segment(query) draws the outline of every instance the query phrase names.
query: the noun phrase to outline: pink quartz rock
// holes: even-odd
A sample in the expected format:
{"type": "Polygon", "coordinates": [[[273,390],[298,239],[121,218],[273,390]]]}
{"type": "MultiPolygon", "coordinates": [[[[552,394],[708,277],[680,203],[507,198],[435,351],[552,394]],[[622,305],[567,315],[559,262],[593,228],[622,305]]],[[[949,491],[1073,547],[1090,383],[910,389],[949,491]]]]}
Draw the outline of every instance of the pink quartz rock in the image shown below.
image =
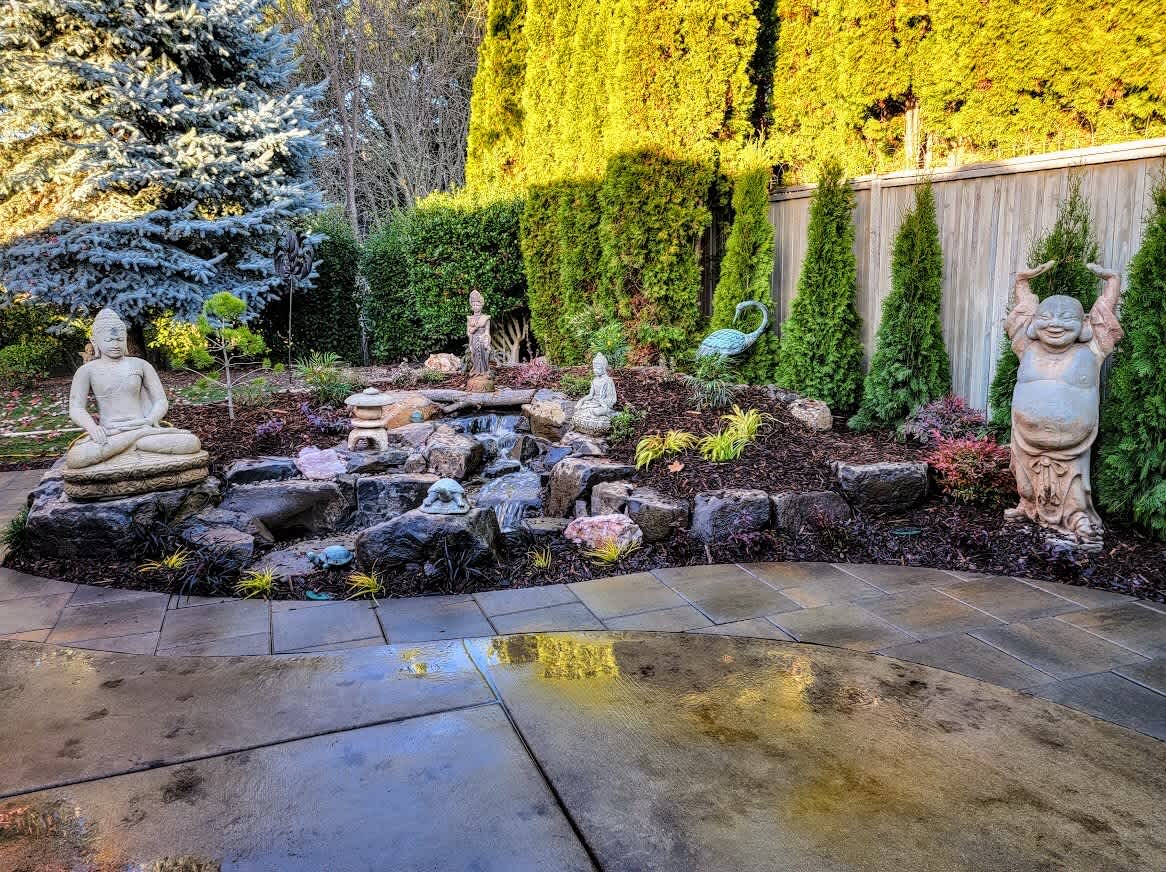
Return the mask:
{"type": "Polygon", "coordinates": [[[607,541],[613,541],[624,547],[641,544],[643,537],[640,527],[628,517],[620,514],[605,515],[575,518],[564,531],[564,536],[573,543],[591,549],[607,541]]]}
{"type": "Polygon", "coordinates": [[[296,458],[295,462],[300,471],[306,478],[318,480],[331,480],[346,472],[347,466],[345,461],[341,459],[335,449],[319,449],[313,446],[306,446],[300,450],[296,458]]]}

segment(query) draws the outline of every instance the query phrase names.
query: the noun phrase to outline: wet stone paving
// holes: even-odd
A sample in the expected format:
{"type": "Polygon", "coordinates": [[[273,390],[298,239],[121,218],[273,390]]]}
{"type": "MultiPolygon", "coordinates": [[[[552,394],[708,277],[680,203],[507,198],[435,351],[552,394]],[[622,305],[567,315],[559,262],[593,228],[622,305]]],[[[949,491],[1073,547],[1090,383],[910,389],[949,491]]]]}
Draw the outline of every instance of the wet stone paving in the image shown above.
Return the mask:
{"type": "Polygon", "coordinates": [[[1039,698],[899,659],[816,645],[726,635],[600,632],[538,633],[263,657],[147,657],[14,641],[0,642],[0,869],[209,870],[886,870],[1157,869],[1166,853],[1166,770],[1162,742],[1039,698]]]}

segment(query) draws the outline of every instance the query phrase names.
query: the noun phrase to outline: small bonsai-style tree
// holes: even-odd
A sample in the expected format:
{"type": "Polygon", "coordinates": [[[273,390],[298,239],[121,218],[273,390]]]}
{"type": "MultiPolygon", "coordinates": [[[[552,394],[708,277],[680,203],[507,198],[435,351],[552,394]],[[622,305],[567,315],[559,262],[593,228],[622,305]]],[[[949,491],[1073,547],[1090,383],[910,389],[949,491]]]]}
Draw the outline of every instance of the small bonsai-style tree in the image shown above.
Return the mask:
{"type": "Polygon", "coordinates": [[[1109,390],[1102,411],[1102,429],[1097,481],[1098,501],[1103,508],[1120,516],[1131,517],[1159,539],[1166,540],[1166,177],[1161,178],[1154,192],[1143,241],[1130,266],[1128,287],[1122,301],[1122,322],[1127,336],[1116,351],[1110,375],[1109,390]]]}
{"type": "MultiPolygon", "coordinates": [[[[1080,190],[1080,177],[1071,179],[1068,197],[1061,204],[1057,218],[1050,232],[1034,242],[1028,255],[1028,266],[1034,266],[1052,260],[1058,263],[1052,270],[1031,280],[1032,289],[1041,300],[1053,295],[1066,295],[1077,298],[1088,313],[1097,297],[1098,280],[1085,266],[1097,260],[1098,246],[1092,230],[1087,203],[1080,190]]],[[[989,392],[990,424],[1005,442],[1010,437],[1012,396],[1015,388],[1019,362],[1007,336],[1003,336],[1001,344],[1000,359],[989,392]]]]}
{"type": "Polygon", "coordinates": [[[771,325],[738,365],[741,376],[751,383],[766,383],[772,381],[778,362],[778,338],[773,329],[772,302],[770,279],[773,263],[774,232],[768,218],[769,199],[768,190],[773,170],[761,161],[761,155],[757,152],[752,163],[745,165],[735,179],[732,194],[733,220],[727,241],[719,279],[714,294],[711,329],[739,327],[734,321],[737,305],[747,300],[755,300],[767,306],[771,312],[771,325]]]}
{"type": "Polygon", "coordinates": [[[837,162],[830,162],[823,167],[811,206],[808,233],[808,246],[790,316],[783,327],[777,380],[780,385],[826,403],[835,411],[855,408],[861,391],[863,349],[860,336],[861,323],[855,304],[857,269],[853,248],[854,230],[851,218],[854,197],[837,162]]]}
{"type": "Polygon", "coordinates": [[[933,194],[929,183],[917,188],[914,208],[906,214],[895,239],[892,257],[892,289],[884,304],[875,350],[864,384],[864,393],[860,411],[847,423],[855,430],[897,426],[903,422],[915,408],[946,395],[951,385],[949,358],[945,347],[940,316],[943,262],[933,194]]]}
{"type": "Polygon", "coordinates": [[[197,322],[197,327],[205,342],[204,347],[194,349],[191,353],[191,360],[196,365],[209,366],[211,359],[222,363],[222,378],[216,380],[226,391],[229,419],[234,421],[234,389],[236,381],[231,372],[231,365],[243,359],[255,357],[266,351],[266,344],[261,336],[251,331],[245,324],[247,306],[243,300],[227,292],[220,292],[207,299],[197,322]]]}

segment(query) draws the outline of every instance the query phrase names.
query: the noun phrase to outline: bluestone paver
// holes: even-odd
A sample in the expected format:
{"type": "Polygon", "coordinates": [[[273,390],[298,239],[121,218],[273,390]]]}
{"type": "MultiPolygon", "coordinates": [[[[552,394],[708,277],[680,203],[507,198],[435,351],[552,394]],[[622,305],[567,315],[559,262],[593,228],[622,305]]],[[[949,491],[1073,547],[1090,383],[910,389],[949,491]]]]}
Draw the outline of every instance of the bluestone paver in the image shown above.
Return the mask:
{"type": "Polygon", "coordinates": [[[493,616],[490,620],[498,633],[527,633],[578,630],[595,630],[604,628],[601,621],[582,604],[577,602],[493,616]]]}
{"type": "Polygon", "coordinates": [[[72,594],[79,588],[76,584],[38,577],[0,567],[0,602],[28,597],[72,594]]]}
{"type": "Polygon", "coordinates": [[[913,636],[891,625],[856,604],[841,604],[824,606],[767,616],[769,620],[799,640],[867,652],[914,640],[913,636]]]}
{"type": "Polygon", "coordinates": [[[793,637],[781,630],[776,625],[764,618],[755,618],[723,624],[710,626],[693,630],[693,632],[789,641],[793,641],[793,637]]]}
{"type": "Polygon", "coordinates": [[[6,600],[0,603],[0,633],[9,634],[51,628],[55,625],[68,602],[71,593],[63,593],[53,595],[35,596],[6,600]]]}
{"type": "Polygon", "coordinates": [[[928,589],[910,589],[900,594],[862,603],[865,609],[918,638],[925,639],[986,627],[1003,626],[1001,621],[940,592],[928,589]]]}
{"type": "Polygon", "coordinates": [[[1150,658],[1166,655],[1166,614],[1132,603],[1127,605],[1092,610],[1062,617],[1064,621],[1109,641],[1133,650],[1150,658]]]}
{"type": "Polygon", "coordinates": [[[1144,662],[1145,658],[1134,652],[1094,636],[1054,618],[1046,618],[994,628],[972,631],[972,635],[1037,668],[1059,679],[1104,671],[1126,664],[1144,662]]]}
{"type": "Polygon", "coordinates": [[[565,584],[550,585],[489,591],[475,593],[474,597],[483,612],[487,616],[563,604],[578,601],[565,584]]]}
{"type": "Polygon", "coordinates": [[[574,583],[568,586],[571,592],[597,616],[604,620],[618,616],[687,605],[686,601],[674,591],[650,573],[637,573],[629,575],[574,583]]]}
{"type": "Polygon", "coordinates": [[[954,583],[941,589],[946,593],[1005,622],[1030,620],[1077,610],[1081,607],[1067,600],[1005,577],[990,577],[954,583]]]}
{"type": "Polygon", "coordinates": [[[140,655],[151,655],[155,653],[158,646],[159,632],[151,632],[117,637],[70,641],[69,647],[78,649],[140,655]]]}
{"type": "Polygon", "coordinates": [[[1104,672],[1069,679],[1029,689],[1029,693],[1055,702],[1166,741],[1166,697],[1135,682],[1110,672],[1104,672]]]}
{"type": "Polygon", "coordinates": [[[791,563],[759,563],[742,565],[747,571],[779,590],[791,587],[800,587],[812,582],[852,579],[854,576],[829,563],[801,562],[791,563]]]}
{"type": "Polygon", "coordinates": [[[603,621],[610,630],[682,631],[712,626],[711,622],[700,612],[691,606],[685,605],[677,607],[608,618],[603,621]]]}
{"type": "Polygon", "coordinates": [[[381,631],[375,613],[370,603],[352,601],[327,603],[321,606],[298,609],[272,610],[273,651],[277,653],[290,652],[326,644],[366,638],[379,635],[381,631]]]}
{"type": "Polygon", "coordinates": [[[902,593],[907,591],[946,586],[958,581],[951,573],[936,568],[880,565],[839,565],[839,568],[878,588],[885,593],[902,593]]]}
{"type": "Polygon", "coordinates": [[[926,665],[985,681],[1005,688],[1020,689],[1050,681],[1053,677],[972,636],[965,634],[954,634],[915,643],[901,644],[879,650],[881,654],[926,665]]]}
{"type": "Polygon", "coordinates": [[[109,639],[160,631],[168,600],[166,596],[145,597],[92,603],[85,605],[70,605],[63,610],[49,638],[48,642],[59,644],[82,640],[109,639]]]}
{"type": "MultiPolygon", "coordinates": [[[[237,656],[271,654],[271,631],[266,631],[249,635],[233,636],[164,648],[160,647],[157,653],[164,656],[237,656]]],[[[383,644],[383,638],[377,636],[377,644],[383,644]]]]}
{"type": "MultiPolygon", "coordinates": [[[[1152,660],[1115,667],[1112,671],[1159,693],[1166,695],[1166,658],[1157,658],[1152,660]]],[[[1166,705],[1166,697],[1162,703],[1166,705]]]]}
{"type": "Polygon", "coordinates": [[[166,612],[159,642],[159,653],[177,646],[191,646],[203,643],[212,643],[236,637],[266,635],[270,631],[271,617],[269,604],[265,601],[247,600],[248,601],[211,604],[197,608],[172,609],[166,612]]]}
{"type": "Polygon", "coordinates": [[[390,643],[403,642],[418,642],[492,635],[493,629],[474,599],[468,596],[439,596],[381,600],[377,612],[386,637],[390,643]]]}
{"type": "Polygon", "coordinates": [[[768,614],[799,609],[799,604],[753,576],[739,570],[734,573],[716,573],[709,577],[702,577],[692,574],[671,579],[667,576],[662,576],[667,584],[716,623],[722,623],[764,616],[768,614]]]}

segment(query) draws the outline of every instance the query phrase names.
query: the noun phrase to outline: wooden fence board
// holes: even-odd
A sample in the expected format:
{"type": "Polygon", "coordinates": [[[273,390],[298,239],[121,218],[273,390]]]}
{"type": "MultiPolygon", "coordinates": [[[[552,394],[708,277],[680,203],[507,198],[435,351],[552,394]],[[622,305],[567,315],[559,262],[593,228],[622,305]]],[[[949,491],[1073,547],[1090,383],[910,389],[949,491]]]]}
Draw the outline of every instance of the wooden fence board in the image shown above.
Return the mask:
{"type": "MultiPolygon", "coordinates": [[[[986,405],[988,388],[994,374],[1013,277],[1025,263],[1032,241],[1052,226],[1073,174],[1080,175],[1098,240],[1101,263],[1124,272],[1140,243],[1153,182],[1166,168],[1166,142],[1164,138],[977,165],[931,174],[944,259],[943,326],[952,366],[953,390],[978,408],[986,405]]],[[[923,181],[924,174],[907,172],[852,180],[856,195],[854,247],[858,271],[857,308],[863,320],[862,335],[868,354],[873,350],[882,304],[890,290],[892,246],[904,213],[913,205],[914,187],[923,181]]],[[[774,265],[771,280],[775,319],[788,318],[806,248],[812,185],[778,189],[771,199],[769,217],[775,229],[774,265]]]]}

